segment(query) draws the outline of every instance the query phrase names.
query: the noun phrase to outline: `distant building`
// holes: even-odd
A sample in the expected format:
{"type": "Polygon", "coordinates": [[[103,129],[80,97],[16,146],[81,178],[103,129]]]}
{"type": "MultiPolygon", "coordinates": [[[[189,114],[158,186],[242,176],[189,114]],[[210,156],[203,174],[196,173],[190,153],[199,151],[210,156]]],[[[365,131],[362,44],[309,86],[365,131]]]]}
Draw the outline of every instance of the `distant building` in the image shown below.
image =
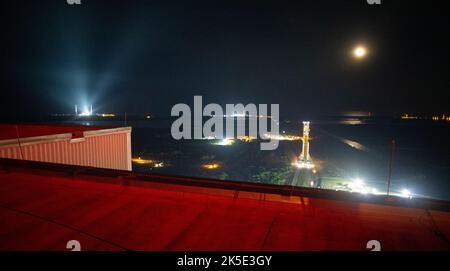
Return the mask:
{"type": "Polygon", "coordinates": [[[131,159],[131,127],[111,127],[89,126],[59,125],[24,125],[0,124],[0,158],[8,158],[55,163],[124,170],[132,170],[131,159]]]}

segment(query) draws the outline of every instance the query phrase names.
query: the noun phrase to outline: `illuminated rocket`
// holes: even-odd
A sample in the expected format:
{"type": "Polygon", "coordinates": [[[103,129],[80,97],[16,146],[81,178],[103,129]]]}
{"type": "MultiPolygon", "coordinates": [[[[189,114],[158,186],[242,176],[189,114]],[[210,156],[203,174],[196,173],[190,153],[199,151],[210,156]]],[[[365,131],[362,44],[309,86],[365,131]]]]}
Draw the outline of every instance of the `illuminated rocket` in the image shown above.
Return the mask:
{"type": "Polygon", "coordinates": [[[302,151],[299,158],[302,161],[311,161],[311,158],[309,152],[309,134],[310,130],[309,126],[310,122],[308,121],[304,121],[303,124],[303,134],[302,147],[302,151]]]}
{"type": "Polygon", "coordinates": [[[311,169],[315,167],[309,153],[309,136],[310,128],[309,126],[310,122],[308,121],[303,121],[303,130],[302,145],[302,149],[301,153],[297,162],[297,167],[311,169]]]}

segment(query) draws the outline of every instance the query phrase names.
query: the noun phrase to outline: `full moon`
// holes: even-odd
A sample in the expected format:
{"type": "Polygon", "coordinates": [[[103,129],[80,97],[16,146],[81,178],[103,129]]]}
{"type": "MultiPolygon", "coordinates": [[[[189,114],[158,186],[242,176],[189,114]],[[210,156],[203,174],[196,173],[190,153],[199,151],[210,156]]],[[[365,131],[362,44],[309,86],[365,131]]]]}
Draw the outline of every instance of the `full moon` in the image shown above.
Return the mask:
{"type": "Polygon", "coordinates": [[[353,51],[353,53],[354,57],[355,57],[359,59],[364,58],[367,54],[367,49],[365,47],[361,46],[357,46],[353,51]]]}

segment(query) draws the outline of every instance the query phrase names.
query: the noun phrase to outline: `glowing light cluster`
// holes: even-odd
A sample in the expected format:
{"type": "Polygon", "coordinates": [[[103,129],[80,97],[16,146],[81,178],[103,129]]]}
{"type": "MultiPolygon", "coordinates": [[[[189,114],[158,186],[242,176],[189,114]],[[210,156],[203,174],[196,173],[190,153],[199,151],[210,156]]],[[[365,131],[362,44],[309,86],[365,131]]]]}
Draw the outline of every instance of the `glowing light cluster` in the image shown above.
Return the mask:
{"type": "Polygon", "coordinates": [[[407,120],[418,119],[418,117],[416,116],[410,115],[405,113],[405,115],[404,113],[401,117],[401,119],[407,120]]]}
{"type": "Polygon", "coordinates": [[[112,113],[102,113],[104,114],[99,114],[99,116],[104,117],[115,117],[116,115],[112,113]]]}
{"type": "MultiPolygon", "coordinates": [[[[208,136],[201,139],[208,140],[218,140],[212,144],[217,145],[225,146],[232,145],[235,143],[235,139],[231,138],[227,138],[219,140],[217,139],[218,138],[212,136],[208,136]]],[[[241,136],[236,139],[239,139],[241,141],[246,142],[250,142],[255,140],[258,138],[251,136],[241,136]]]]}
{"type": "MultiPolygon", "coordinates": [[[[83,111],[79,114],[77,115],[79,116],[92,116],[93,114],[92,104],[90,107],[86,106],[83,107],[83,111]]],[[[77,105],[75,110],[76,114],[77,114],[78,110],[77,112],[77,105]]]]}
{"type": "Polygon", "coordinates": [[[311,169],[315,168],[315,166],[313,162],[309,160],[305,160],[305,161],[302,160],[298,160],[295,164],[295,166],[301,169],[311,169]]]}
{"type": "Polygon", "coordinates": [[[265,138],[270,139],[282,141],[284,140],[289,141],[293,141],[302,140],[302,137],[300,136],[289,135],[271,134],[264,134],[265,138]]]}
{"type": "Polygon", "coordinates": [[[92,116],[92,112],[88,111],[84,111],[80,113],[79,116],[92,116]]]}
{"type": "Polygon", "coordinates": [[[223,139],[217,142],[213,143],[213,144],[222,146],[226,146],[233,145],[235,142],[235,140],[231,138],[226,138],[224,139],[223,139]]]}
{"type": "Polygon", "coordinates": [[[136,158],[132,158],[132,162],[138,164],[151,164],[155,162],[152,160],[147,159],[143,159],[140,157],[136,158]]]}
{"type": "Polygon", "coordinates": [[[220,164],[216,163],[206,163],[208,164],[204,164],[203,163],[202,168],[210,170],[216,169],[220,168],[220,164]]]}
{"type": "Polygon", "coordinates": [[[406,189],[402,189],[400,196],[406,198],[412,199],[412,192],[411,194],[410,190],[406,189]]]}
{"type": "Polygon", "coordinates": [[[348,186],[348,187],[352,193],[353,192],[360,193],[365,195],[367,194],[371,194],[375,195],[382,194],[377,189],[373,187],[369,187],[363,179],[359,178],[356,178],[352,180],[352,181],[348,186]]]}
{"type": "Polygon", "coordinates": [[[446,116],[444,113],[442,116],[434,116],[433,115],[432,120],[439,121],[439,120],[446,121],[450,121],[450,116],[446,116]]]}
{"type": "Polygon", "coordinates": [[[349,189],[350,188],[352,192],[355,192],[363,194],[367,194],[370,190],[366,186],[364,180],[363,180],[359,178],[355,178],[349,185],[349,189]]]}
{"type": "Polygon", "coordinates": [[[165,166],[165,164],[163,162],[159,161],[157,161],[149,159],[144,159],[140,157],[136,158],[133,158],[131,159],[133,163],[143,165],[150,165],[155,168],[161,168],[165,166]]]}
{"type": "Polygon", "coordinates": [[[244,142],[250,142],[256,139],[255,137],[249,136],[242,136],[238,138],[240,140],[244,142]]]}

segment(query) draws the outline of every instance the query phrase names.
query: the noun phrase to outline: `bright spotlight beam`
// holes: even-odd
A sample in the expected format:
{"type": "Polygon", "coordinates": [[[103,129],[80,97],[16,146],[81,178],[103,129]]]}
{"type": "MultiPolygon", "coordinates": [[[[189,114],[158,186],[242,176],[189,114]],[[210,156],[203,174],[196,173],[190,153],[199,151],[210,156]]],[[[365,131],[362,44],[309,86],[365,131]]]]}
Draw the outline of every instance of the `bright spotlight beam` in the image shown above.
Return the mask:
{"type": "Polygon", "coordinates": [[[402,189],[401,194],[401,196],[407,198],[411,199],[412,197],[412,192],[411,194],[410,190],[406,189],[402,189]]]}

